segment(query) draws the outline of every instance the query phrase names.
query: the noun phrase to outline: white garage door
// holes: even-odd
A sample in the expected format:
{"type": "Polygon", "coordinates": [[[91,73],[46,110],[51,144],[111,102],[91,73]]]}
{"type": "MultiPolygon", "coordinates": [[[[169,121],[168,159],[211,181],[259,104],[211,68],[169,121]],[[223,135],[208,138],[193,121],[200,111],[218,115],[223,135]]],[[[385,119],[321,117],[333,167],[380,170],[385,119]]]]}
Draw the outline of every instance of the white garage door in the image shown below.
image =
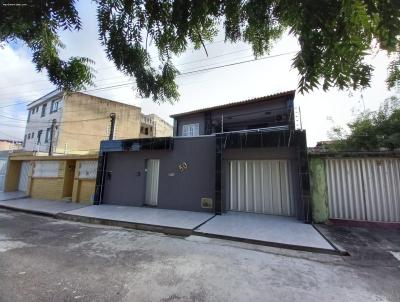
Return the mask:
{"type": "Polygon", "coordinates": [[[0,159],[0,192],[4,191],[4,185],[6,172],[7,166],[7,159],[0,159]]]}
{"type": "Polygon", "coordinates": [[[229,209],[233,211],[239,211],[290,216],[295,216],[295,211],[290,162],[286,160],[233,160],[229,162],[230,175],[229,186],[229,209]]]}
{"type": "Polygon", "coordinates": [[[27,190],[28,180],[28,176],[30,168],[30,162],[26,161],[23,161],[21,165],[20,176],[19,180],[18,189],[20,191],[26,192],[27,190]]]}

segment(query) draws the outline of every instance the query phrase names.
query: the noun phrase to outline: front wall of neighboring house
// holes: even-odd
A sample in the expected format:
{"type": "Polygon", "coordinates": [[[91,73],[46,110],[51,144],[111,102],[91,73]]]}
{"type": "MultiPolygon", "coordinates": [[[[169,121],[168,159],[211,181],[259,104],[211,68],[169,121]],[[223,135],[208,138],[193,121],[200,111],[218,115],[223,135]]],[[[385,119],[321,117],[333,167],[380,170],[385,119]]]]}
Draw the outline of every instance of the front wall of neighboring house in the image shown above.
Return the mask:
{"type": "Polygon", "coordinates": [[[83,160],[85,161],[78,160],[76,163],[74,179],[74,183],[72,195],[72,201],[77,202],[92,203],[95,191],[97,170],[97,159],[90,160],[83,160]]]}
{"type": "Polygon", "coordinates": [[[174,138],[174,149],[152,151],[146,150],[135,152],[112,152],[107,155],[107,165],[106,170],[103,203],[139,206],[144,205],[146,190],[146,159],[160,159],[158,190],[158,208],[200,211],[212,211],[212,209],[206,209],[201,207],[201,198],[210,198],[214,201],[215,175],[215,137],[200,137],[198,138],[174,138]],[[107,172],[112,172],[110,176],[107,172]]]}
{"type": "Polygon", "coordinates": [[[61,200],[63,197],[66,166],[67,165],[66,161],[52,161],[52,163],[58,165],[58,170],[56,174],[52,175],[38,175],[35,171],[40,163],[40,161],[33,162],[32,172],[31,176],[30,183],[28,190],[29,195],[33,198],[41,199],[54,200],[61,200]]]}

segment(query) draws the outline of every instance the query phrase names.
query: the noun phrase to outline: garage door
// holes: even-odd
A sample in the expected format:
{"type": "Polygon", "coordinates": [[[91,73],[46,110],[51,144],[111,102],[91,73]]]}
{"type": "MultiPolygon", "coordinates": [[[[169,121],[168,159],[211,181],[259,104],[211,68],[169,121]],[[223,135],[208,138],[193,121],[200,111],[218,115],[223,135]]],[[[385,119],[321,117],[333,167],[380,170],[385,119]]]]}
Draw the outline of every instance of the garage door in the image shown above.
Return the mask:
{"type": "Polygon", "coordinates": [[[295,211],[290,162],[286,160],[233,160],[229,162],[229,209],[233,211],[239,211],[290,216],[295,216],[295,211]]]}
{"type": "Polygon", "coordinates": [[[329,213],[330,219],[358,220],[362,220],[378,222],[400,222],[400,159],[396,158],[348,158],[344,159],[326,159],[326,172],[329,213]]]}
{"type": "Polygon", "coordinates": [[[7,164],[8,159],[0,159],[0,192],[4,191],[4,185],[6,172],[7,164]]]}
{"type": "Polygon", "coordinates": [[[23,161],[21,165],[20,176],[19,180],[18,189],[20,191],[26,192],[27,190],[28,180],[28,176],[30,168],[30,162],[27,161],[23,161]]]}

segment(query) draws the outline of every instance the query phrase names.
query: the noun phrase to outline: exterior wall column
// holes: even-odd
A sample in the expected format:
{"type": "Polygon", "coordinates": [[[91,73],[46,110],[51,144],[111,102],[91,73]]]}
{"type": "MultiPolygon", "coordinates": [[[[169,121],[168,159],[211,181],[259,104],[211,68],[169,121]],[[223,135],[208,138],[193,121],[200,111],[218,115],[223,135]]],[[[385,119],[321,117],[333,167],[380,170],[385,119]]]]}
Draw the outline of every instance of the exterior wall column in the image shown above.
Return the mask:
{"type": "Polygon", "coordinates": [[[310,158],[309,163],[310,172],[311,192],[312,212],[312,216],[313,222],[318,223],[322,223],[326,222],[329,218],[328,198],[327,191],[326,172],[325,165],[325,161],[320,158],[310,158]]]}

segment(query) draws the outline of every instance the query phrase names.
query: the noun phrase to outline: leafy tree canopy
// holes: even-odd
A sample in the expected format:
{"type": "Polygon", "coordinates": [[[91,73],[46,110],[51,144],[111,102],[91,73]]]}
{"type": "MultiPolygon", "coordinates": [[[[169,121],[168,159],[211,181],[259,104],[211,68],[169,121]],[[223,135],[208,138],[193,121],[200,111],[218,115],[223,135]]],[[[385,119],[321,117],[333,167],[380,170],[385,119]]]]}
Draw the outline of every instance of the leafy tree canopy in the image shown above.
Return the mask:
{"type": "MultiPolygon", "coordinates": [[[[109,59],[115,63],[116,67],[127,75],[135,77],[139,93],[145,97],[151,97],[157,102],[178,100],[179,96],[175,80],[179,72],[174,66],[172,56],[182,54],[192,43],[196,49],[204,47],[206,41],[212,41],[222,27],[225,34],[225,40],[229,42],[245,41],[250,44],[256,57],[267,54],[274,42],[287,30],[297,38],[301,48],[293,60],[293,65],[300,73],[299,90],[304,93],[319,86],[326,90],[333,86],[343,89],[356,89],[369,86],[373,68],[365,59],[366,55],[383,49],[392,56],[387,83],[390,88],[400,82],[400,0],[301,0],[297,1],[275,0],[95,0],[100,38],[109,59]],[[158,50],[160,65],[155,67],[146,48],[152,42],[158,50]]],[[[47,69],[50,81],[59,87],[68,90],[80,89],[92,83],[93,73],[90,58],[73,57],[66,61],[60,60],[58,50],[64,46],[58,37],[60,30],[81,30],[81,24],[74,0],[26,0],[22,1],[0,0],[0,41],[8,42],[21,39],[33,52],[33,61],[39,71],[47,69]]]]}
{"type": "Polygon", "coordinates": [[[334,141],[334,144],[327,145],[328,149],[348,151],[371,151],[378,150],[382,148],[392,150],[400,147],[400,99],[396,97],[392,97],[384,101],[379,110],[374,112],[368,111],[359,114],[354,121],[348,124],[349,132],[341,127],[334,127],[331,131],[331,137],[334,141]]]}

